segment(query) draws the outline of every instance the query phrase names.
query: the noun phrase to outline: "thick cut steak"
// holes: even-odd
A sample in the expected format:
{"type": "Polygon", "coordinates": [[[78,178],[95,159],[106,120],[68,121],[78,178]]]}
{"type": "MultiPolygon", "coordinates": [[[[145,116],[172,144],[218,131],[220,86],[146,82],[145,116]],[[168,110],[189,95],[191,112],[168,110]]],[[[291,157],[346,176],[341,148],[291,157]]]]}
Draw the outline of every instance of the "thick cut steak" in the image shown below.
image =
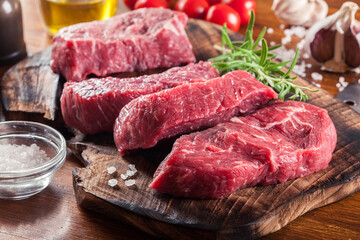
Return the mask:
{"type": "Polygon", "coordinates": [[[245,117],[234,117],[228,122],[219,124],[213,128],[183,136],[176,140],[171,152],[160,165],[154,175],[154,179],[150,187],[162,192],[178,196],[196,198],[219,198],[236,190],[258,184],[272,184],[307,175],[326,168],[331,159],[337,140],[336,130],[326,110],[301,102],[287,101],[285,102],[277,102],[254,113],[245,117]]]}
{"type": "Polygon", "coordinates": [[[122,79],[109,77],[101,79],[90,79],[86,81],[78,82],[69,82],[65,83],[61,98],[61,107],[63,118],[66,124],[75,128],[86,134],[93,134],[106,131],[112,133],[115,120],[118,116],[121,109],[132,100],[140,96],[175,87],[191,81],[191,80],[201,78],[205,80],[215,78],[219,76],[217,69],[211,67],[211,62],[200,62],[196,64],[191,63],[183,67],[175,67],[159,74],[148,75],[132,78],[126,78],[122,79]]]}
{"type": "Polygon", "coordinates": [[[185,31],[185,27],[188,19],[186,14],[166,9],[144,8],[119,15],[103,21],[96,21],[78,24],[67,27],[60,30],[53,39],[51,67],[54,72],[61,74],[69,81],[81,81],[85,79],[87,75],[92,74],[99,76],[105,76],[111,73],[120,72],[131,72],[135,70],[140,71],[162,67],[167,68],[175,66],[184,63],[194,62],[195,58],[193,53],[192,48],[185,31]]]}
{"type": "Polygon", "coordinates": [[[244,71],[234,71],[221,77],[205,81],[186,84],[160,92],[140,97],[132,101],[121,110],[114,126],[114,139],[119,152],[123,155],[126,150],[141,148],[149,148],[155,146],[158,141],[165,138],[169,138],[177,135],[214,126],[220,122],[227,121],[232,117],[239,114],[246,114],[259,108],[267,104],[269,100],[277,98],[277,94],[269,87],[262,84],[255,77],[249,73],[244,71]]]}

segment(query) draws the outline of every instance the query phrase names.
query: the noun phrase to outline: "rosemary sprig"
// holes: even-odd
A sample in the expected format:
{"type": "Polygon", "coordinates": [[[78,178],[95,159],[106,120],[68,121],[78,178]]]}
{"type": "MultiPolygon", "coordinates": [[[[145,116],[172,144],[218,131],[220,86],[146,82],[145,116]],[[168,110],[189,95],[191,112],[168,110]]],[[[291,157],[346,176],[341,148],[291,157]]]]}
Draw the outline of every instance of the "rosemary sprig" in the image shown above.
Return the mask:
{"type": "Polygon", "coordinates": [[[217,68],[221,74],[236,70],[244,70],[249,72],[255,76],[262,83],[271,87],[279,93],[278,98],[284,100],[288,94],[292,95],[288,99],[295,100],[306,101],[310,97],[303,91],[306,90],[313,92],[318,91],[302,86],[296,85],[294,81],[296,77],[289,77],[299,57],[299,50],[298,48],[293,60],[279,63],[273,61],[276,57],[271,51],[280,47],[282,45],[278,45],[271,47],[268,46],[266,40],[263,38],[266,32],[266,26],[255,41],[253,39],[253,30],[255,18],[254,13],[251,11],[251,16],[245,36],[245,40],[240,42],[232,42],[228,34],[228,31],[226,25],[223,26],[222,33],[222,47],[216,46],[216,49],[222,51],[222,55],[208,60],[215,62],[213,66],[217,68]],[[290,68],[285,73],[281,69],[290,63],[291,62],[290,68]],[[260,42],[261,44],[261,49],[256,49],[260,42]]]}

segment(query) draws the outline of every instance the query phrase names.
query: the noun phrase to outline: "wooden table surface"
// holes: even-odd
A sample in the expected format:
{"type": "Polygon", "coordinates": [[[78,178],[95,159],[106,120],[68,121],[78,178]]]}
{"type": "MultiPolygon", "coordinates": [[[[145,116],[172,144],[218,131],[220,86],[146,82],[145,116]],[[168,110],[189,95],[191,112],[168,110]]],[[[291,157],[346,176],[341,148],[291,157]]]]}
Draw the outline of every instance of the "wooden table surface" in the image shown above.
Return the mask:
{"type": "MultiPolygon", "coordinates": [[[[23,201],[10,201],[0,200],[0,239],[154,239],[154,238],[130,226],[101,214],[96,213],[77,207],[72,185],[72,169],[82,165],[69,153],[65,164],[58,172],[49,187],[39,194],[23,201]]],[[[305,214],[277,232],[273,233],[261,239],[360,239],[360,191],[339,202],[317,209],[305,214]]],[[[47,34],[41,20],[40,13],[35,0],[21,0],[23,10],[24,34],[27,49],[29,54],[42,50],[51,44],[51,39],[47,34]]],[[[258,10],[255,29],[255,37],[264,26],[270,27],[275,30],[273,34],[267,34],[267,40],[279,43],[284,35],[279,23],[270,9],[272,0],[257,0],[258,10]]],[[[347,82],[357,82],[360,75],[355,73],[342,75],[338,74],[322,73],[317,65],[311,68],[307,70],[306,79],[311,80],[311,72],[315,71],[324,74],[324,80],[319,82],[322,88],[334,95],[338,93],[337,84],[340,76],[344,76],[347,82]]],[[[333,14],[340,6],[343,1],[327,0],[330,7],[329,12],[333,14]]],[[[127,11],[121,0],[119,0],[119,12],[127,11]]],[[[7,67],[0,67],[0,78],[4,72],[7,67]]],[[[239,31],[244,34],[245,27],[239,31]]],[[[360,4],[359,0],[355,1],[360,4]]]]}

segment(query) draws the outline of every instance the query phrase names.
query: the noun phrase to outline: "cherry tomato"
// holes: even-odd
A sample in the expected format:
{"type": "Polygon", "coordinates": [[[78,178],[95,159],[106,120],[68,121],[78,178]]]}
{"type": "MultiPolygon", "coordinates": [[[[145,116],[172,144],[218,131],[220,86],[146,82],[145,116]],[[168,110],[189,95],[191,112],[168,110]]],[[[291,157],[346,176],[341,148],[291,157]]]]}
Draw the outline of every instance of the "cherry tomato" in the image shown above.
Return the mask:
{"type": "Polygon", "coordinates": [[[226,23],[228,28],[236,32],[238,32],[240,27],[241,22],[239,14],[232,8],[230,6],[223,4],[215,4],[209,8],[206,18],[207,21],[222,25],[226,23]]]}
{"type": "Polygon", "coordinates": [[[221,0],[207,0],[207,2],[208,2],[210,6],[216,4],[221,3],[221,0]]]}
{"type": "Polygon", "coordinates": [[[185,12],[189,17],[196,18],[205,19],[206,14],[209,8],[209,5],[207,1],[205,0],[195,0],[197,1],[191,0],[178,0],[176,4],[175,5],[174,10],[185,12]]]}
{"type": "Polygon", "coordinates": [[[130,9],[133,10],[136,2],[138,0],[123,0],[125,5],[130,9]]]}
{"type": "Polygon", "coordinates": [[[134,9],[145,8],[169,8],[167,1],[163,0],[137,0],[135,4],[134,9]]]}
{"type": "Polygon", "coordinates": [[[222,0],[222,4],[225,4],[230,6],[238,12],[240,16],[241,20],[241,25],[248,25],[250,18],[251,14],[251,10],[254,10],[255,15],[256,13],[256,4],[255,0],[222,0]]]}

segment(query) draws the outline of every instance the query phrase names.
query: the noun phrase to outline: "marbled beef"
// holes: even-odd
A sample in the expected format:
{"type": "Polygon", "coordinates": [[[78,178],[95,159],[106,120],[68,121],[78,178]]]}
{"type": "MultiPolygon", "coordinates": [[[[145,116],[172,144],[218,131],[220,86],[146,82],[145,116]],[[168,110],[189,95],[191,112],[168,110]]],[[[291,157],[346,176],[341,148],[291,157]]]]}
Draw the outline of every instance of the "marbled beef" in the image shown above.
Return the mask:
{"type": "Polygon", "coordinates": [[[200,62],[196,64],[191,63],[183,67],[174,67],[162,73],[124,79],[109,77],[101,79],[92,79],[80,82],[69,82],[65,83],[61,98],[61,107],[63,118],[66,124],[75,128],[86,134],[93,134],[106,131],[112,132],[114,123],[122,107],[137,97],[148,94],[175,87],[187,83],[191,80],[201,78],[205,80],[215,78],[219,76],[217,69],[213,68],[209,62],[200,62]]]}
{"type": "Polygon", "coordinates": [[[105,76],[111,73],[120,72],[131,72],[135,70],[140,71],[162,67],[167,68],[175,66],[184,63],[194,62],[195,58],[192,51],[192,47],[186,35],[185,28],[188,19],[186,14],[166,9],[144,8],[119,15],[103,21],[96,21],[78,24],[67,27],[60,30],[53,39],[51,67],[54,72],[61,74],[69,81],[81,81],[85,79],[87,75],[92,74],[99,76],[105,76]]]}
{"type": "Polygon", "coordinates": [[[114,139],[119,152],[123,155],[126,150],[141,148],[149,148],[156,145],[159,140],[172,137],[181,134],[214,126],[218,123],[229,120],[232,117],[239,114],[246,114],[259,108],[267,104],[269,100],[277,98],[277,94],[271,88],[260,83],[254,76],[247,72],[243,71],[235,71],[220,77],[206,81],[186,84],[170,89],[140,97],[132,101],[121,110],[119,116],[116,120],[114,127],[114,139]]]}
{"type": "Polygon", "coordinates": [[[219,198],[236,190],[258,184],[272,184],[307,175],[326,168],[331,159],[337,140],[336,130],[326,110],[301,102],[288,101],[284,102],[277,102],[267,107],[263,108],[248,116],[232,118],[230,122],[222,123],[212,128],[180,137],[174,144],[172,151],[160,165],[155,174],[151,187],[163,193],[167,193],[178,196],[196,198],[219,198]]]}

